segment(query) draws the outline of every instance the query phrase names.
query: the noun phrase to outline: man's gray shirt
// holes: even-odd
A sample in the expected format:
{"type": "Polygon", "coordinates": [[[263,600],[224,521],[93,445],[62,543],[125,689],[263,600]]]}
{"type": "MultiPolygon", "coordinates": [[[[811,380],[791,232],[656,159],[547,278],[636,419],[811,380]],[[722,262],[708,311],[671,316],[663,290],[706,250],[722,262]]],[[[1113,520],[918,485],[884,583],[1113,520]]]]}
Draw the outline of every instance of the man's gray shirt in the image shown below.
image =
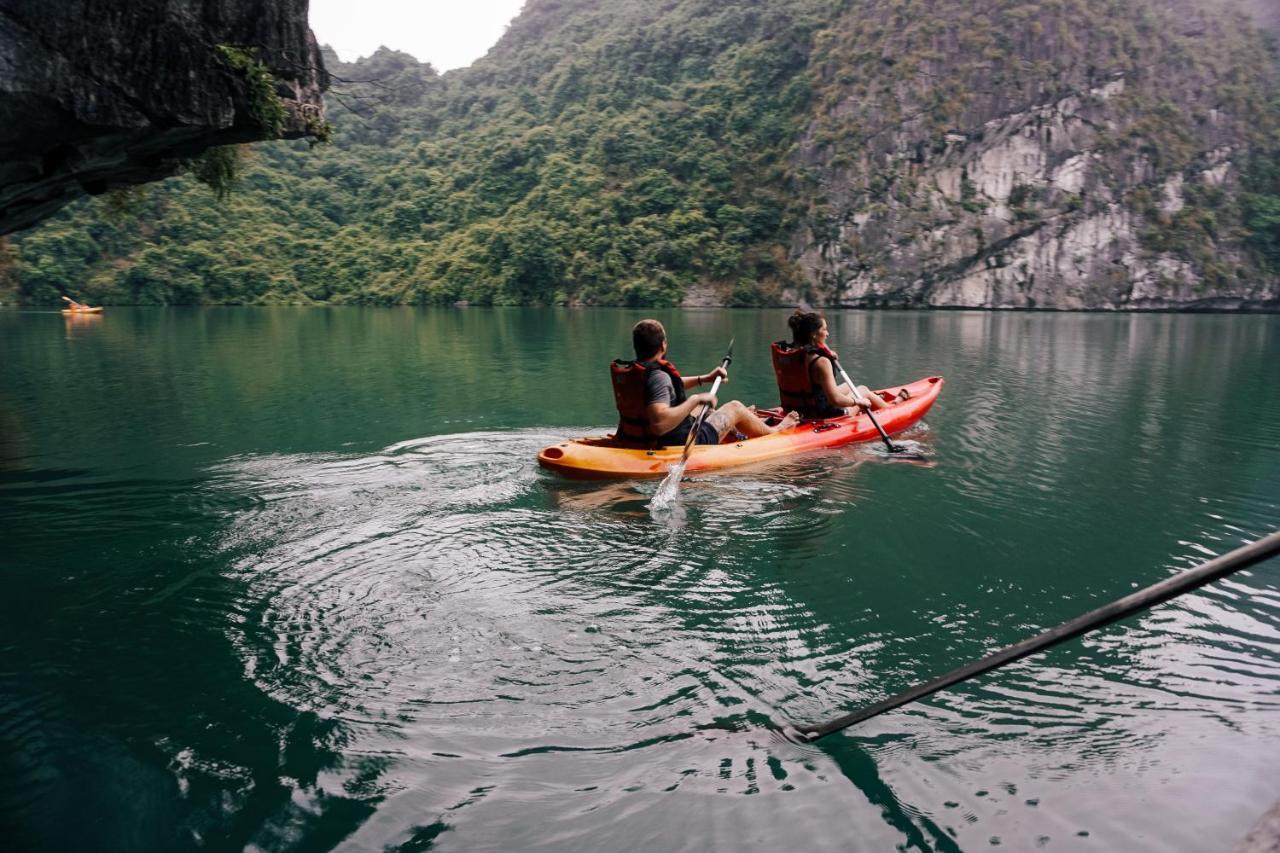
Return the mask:
{"type": "Polygon", "coordinates": [[[665,402],[668,406],[674,405],[675,391],[672,379],[664,370],[651,370],[646,378],[646,406],[656,402],[665,402]]]}

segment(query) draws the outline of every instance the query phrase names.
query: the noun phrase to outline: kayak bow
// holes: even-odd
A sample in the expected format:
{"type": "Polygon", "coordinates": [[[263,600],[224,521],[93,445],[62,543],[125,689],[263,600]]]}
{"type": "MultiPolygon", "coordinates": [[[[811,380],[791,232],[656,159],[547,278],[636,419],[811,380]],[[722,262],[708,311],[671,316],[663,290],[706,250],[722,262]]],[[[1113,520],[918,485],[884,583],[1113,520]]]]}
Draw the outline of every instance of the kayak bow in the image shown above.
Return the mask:
{"type": "MultiPolygon", "coordinates": [[[[792,429],[760,437],[711,445],[697,445],[692,448],[687,463],[687,473],[732,467],[820,449],[877,439],[880,435],[868,416],[859,411],[842,417],[803,422],[792,429]]],[[[578,478],[624,478],[665,476],[672,465],[679,463],[683,449],[680,445],[651,449],[617,446],[611,435],[568,440],[542,449],[538,456],[540,465],[563,475],[578,478]]],[[[875,392],[891,402],[890,406],[876,413],[882,428],[890,434],[905,430],[919,421],[936,401],[944,383],[943,377],[934,376],[875,392]],[[899,401],[895,398],[903,387],[909,392],[909,399],[899,401]]]]}

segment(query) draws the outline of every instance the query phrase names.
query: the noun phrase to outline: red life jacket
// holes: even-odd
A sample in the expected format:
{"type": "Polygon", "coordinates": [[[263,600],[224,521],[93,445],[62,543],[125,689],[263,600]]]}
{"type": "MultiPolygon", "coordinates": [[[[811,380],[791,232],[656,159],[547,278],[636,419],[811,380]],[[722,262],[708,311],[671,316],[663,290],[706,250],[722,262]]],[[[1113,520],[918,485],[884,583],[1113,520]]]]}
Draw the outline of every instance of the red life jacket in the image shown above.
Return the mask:
{"type": "Polygon", "coordinates": [[[827,358],[835,367],[837,355],[825,346],[811,345],[797,346],[785,341],[773,343],[771,350],[773,366],[779,390],[781,405],[785,411],[795,410],[805,419],[836,417],[844,414],[844,410],[831,404],[826,395],[812,380],[811,365],[819,358],[827,358]]]}
{"type": "Polygon", "coordinates": [[[683,379],[673,364],[663,359],[656,359],[630,361],[614,360],[611,365],[611,379],[615,402],[620,418],[615,437],[619,442],[649,446],[656,445],[661,437],[651,433],[647,415],[646,389],[648,377],[651,371],[660,370],[668,374],[672,381],[674,392],[673,407],[682,403],[687,399],[683,379]]]}

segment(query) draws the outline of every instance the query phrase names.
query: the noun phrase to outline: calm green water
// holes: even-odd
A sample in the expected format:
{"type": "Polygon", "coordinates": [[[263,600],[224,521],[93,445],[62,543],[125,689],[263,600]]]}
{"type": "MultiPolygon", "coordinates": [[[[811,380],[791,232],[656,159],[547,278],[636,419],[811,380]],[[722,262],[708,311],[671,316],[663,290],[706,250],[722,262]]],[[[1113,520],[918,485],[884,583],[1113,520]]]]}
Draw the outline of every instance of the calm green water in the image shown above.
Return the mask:
{"type": "MultiPolygon", "coordinates": [[[[14,850],[536,850],[885,849],[1226,850],[1280,794],[1280,563],[1274,561],[1154,611],[806,748],[770,736],[765,723],[822,722],[1280,527],[1280,317],[833,313],[832,339],[858,381],[887,384],[937,373],[949,381],[939,403],[912,436],[934,459],[928,466],[889,462],[872,446],[687,481],[679,513],[654,519],[645,507],[657,483],[568,483],[536,468],[535,451],[553,439],[612,426],[606,361],[625,350],[636,312],[500,310],[111,309],[101,320],[67,324],[59,314],[0,312],[0,837],[14,850]]],[[[709,370],[732,334],[739,354],[723,398],[774,403],[766,345],[783,332],[785,311],[662,312],[683,369],[709,370]]]]}

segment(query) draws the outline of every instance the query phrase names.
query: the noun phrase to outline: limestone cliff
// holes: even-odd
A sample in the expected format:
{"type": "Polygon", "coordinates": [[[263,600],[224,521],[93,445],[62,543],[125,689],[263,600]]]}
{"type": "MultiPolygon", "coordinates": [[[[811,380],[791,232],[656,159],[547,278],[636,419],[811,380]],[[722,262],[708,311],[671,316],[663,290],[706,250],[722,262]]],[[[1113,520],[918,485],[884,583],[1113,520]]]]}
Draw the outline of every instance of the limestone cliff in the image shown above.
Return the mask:
{"type": "Polygon", "coordinates": [[[1280,279],[1260,263],[1241,238],[1242,202],[1254,162],[1276,144],[1278,79],[1276,56],[1245,15],[1227,8],[1177,2],[1091,0],[961,3],[948,0],[874,0],[854,10],[825,48],[824,103],[800,145],[794,159],[818,198],[791,249],[812,288],[811,299],[829,304],[1092,309],[1263,308],[1280,306],[1280,279]]]}
{"type": "Polygon", "coordinates": [[[80,195],[169,176],[187,159],[212,146],[258,140],[274,136],[297,137],[316,131],[323,121],[322,91],[328,83],[317,46],[307,24],[307,0],[131,0],[117,3],[94,0],[0,0],[0,235],[33,224],[80,195]],[[263,121],[263,97],[285,108],[278,121],[263,121]]]}

